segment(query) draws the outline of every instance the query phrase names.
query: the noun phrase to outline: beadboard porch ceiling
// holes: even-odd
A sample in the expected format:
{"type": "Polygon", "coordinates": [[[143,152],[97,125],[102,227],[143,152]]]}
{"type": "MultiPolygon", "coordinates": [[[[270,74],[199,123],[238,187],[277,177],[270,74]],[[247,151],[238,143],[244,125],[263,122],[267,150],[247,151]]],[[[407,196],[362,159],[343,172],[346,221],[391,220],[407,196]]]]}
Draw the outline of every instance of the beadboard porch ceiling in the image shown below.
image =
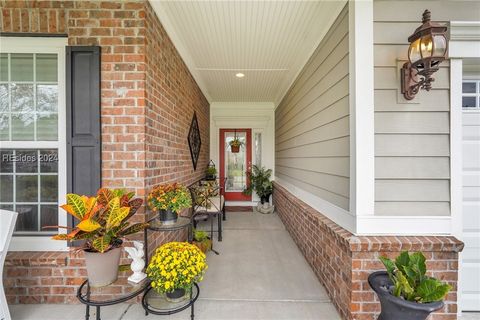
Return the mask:
{"type": "Polygon", "coordinates": [[[345,0],[329,1],[174,1],[150,0],[150,1],[165,29],[205,95],[210,102],[226,101],[231,102],[279,102],[318,45],[345,4],[345,0]],[[237,73],[245,74],[244,78],[236,78],[237,73]]]}

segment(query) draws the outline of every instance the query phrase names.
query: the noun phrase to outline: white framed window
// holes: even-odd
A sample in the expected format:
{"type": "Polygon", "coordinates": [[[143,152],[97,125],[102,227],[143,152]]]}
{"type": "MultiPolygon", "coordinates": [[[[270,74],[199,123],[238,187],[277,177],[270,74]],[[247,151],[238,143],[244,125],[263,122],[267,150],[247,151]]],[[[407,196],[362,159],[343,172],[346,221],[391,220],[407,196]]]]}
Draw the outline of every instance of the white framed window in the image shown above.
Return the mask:
{"type": "Polygon", "coordinates": [[[462,110],[480,110],[480,79],[476,80],[462,80],[462,110]]]}
{"type": "Polygon", "coordinates": [[[65,202],[66,186],[66,114],[65,91],[65,48],[67,44],[67,38],[11,37],[0,37],[0,208],[19,212],[10,249],[35,251],[56,250],[66,249],[66,242],[50,240],[51,236],[60,230],[44,227],[55,225],[65,226],[67,222],[66,214],[57,206],[65,202]]]}

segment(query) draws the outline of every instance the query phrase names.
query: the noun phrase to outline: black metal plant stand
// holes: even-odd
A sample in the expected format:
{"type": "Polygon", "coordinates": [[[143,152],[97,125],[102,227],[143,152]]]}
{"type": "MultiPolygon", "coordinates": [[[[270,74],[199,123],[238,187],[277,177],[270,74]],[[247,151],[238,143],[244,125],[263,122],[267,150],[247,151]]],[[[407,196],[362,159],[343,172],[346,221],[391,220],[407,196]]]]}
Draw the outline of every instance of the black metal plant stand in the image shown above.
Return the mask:
{"type": "Polygon", "coordinates": [[[152,287],[149,287],[145,293],[142,299],[142,305],[145,310],[145,315],[149,315],[150,313],[156,315],[171,315],[182,311],[190,307],[191,311],[190,316],[192,320],[194,320],[195,315],[194,312],[194,305],[200,293],[199,287],[195,282],[190,291],[189,296],[182,300],[177,302],[168,301],[165,295],[157,293],[152,287]]]}
{"type": "Polygon", "coordinates": [[[144,279],[143,281],[137,284],[131,283],[129,282],[130,285],[124,293],[119,295],[118,298],[112,299],[103,299],[102,290],[111,286],[125,285],[123,281],[119,280],[107,286],[96,288],[90,286],[87,279],[84,281],[77,291],[77,298],[81,303],[86,305],[85,320],[90,320],[90,307],[96,307],[96,320],[101,320],[101,307],[113,305],[128,301],[144,292],[149,287],[150,281],[149,279],[144,279]]]}
{"type": "MultiPolygon", "coordinates": [[[[169,315],[180,312],[190,307],[191,309],[191,319],[194,320],[194,304],[198,297],[200,292],[198,285],[194,283],[188,298],[178,302],[172,302],[167,300],[164,294],[159,294],[149,286],[142,298],[142,305],[145,310],[145,314],[165,315],[169,315]]],[[[179,217],[175,223],[166,224],[159,220],[158,216],[148,221],[149,225],[144,231],[144,242],[146,265],[148,265],[149,258],[148,253],[148,231],[159,232],[170,232],[183,229],[188,227],[188,242],[191,242],[193,238],[192,218],[183,217],[179,217]]]]}
{"type": "Polygon", "coordinates": [[[176,222],[167,224],[159,220],[158,215],[156,217],[148,221],[149,226],[144,230],[144,245],[146,264],[148,266],[149,259],[148,252],[148,231],[165,232],[170,232],[183,229],[188,227],[188,242],[192,242],[192,232],[193,234],[192,225],[192,218],[182,217],[179,216],[176,222]]]}

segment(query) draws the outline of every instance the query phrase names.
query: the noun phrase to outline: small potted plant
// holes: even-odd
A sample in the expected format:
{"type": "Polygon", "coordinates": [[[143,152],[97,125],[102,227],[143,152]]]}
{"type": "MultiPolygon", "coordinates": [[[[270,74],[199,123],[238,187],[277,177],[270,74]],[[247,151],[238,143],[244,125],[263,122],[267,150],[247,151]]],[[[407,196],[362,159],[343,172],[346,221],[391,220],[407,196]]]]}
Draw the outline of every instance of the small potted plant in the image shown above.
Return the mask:
{"type": "Polygon", "coordinates": [[[231,150],[232,153],[239,153],[240,149],[241,146],[244,145],[244,142],[242,141],[237,137],[236,137],[231,141],[229,143],[231,150]]]}
{"type": "Polygon", "coordinates": [[[192,243],[198,247],[201,251],[205,253],[209,251],[212,247],[212,241],[209,237],[207,233],[207,232],[200,230],[194,230],[193,233],[193,241],[192,243]]]}
{"type": "Polygon", "coordinates": [[[269,202],[270,195],[272,194],[273,189],[273,185],[271,179],[272,170],[264,167],[259,167],[253,164],[252,171],[247,172],[249,183],[247,187],[243,192],[247,195],[251,195],[254,189],[260,198],[262,204],[269,202]]]}
{"type": "Polygon", "coordinates": [[[379,257],[387,271],[378,271],[373,273],[369,276],[368,281],[373,290],[377,293],[381,304],[381,313],[378,320],[424,320],[433,312],[442,308],[444,304],[443,300],[451,288],[451,286],[435,278],[426,275],[426,267],[424,255],[420,252],[416,252],[412,254],[404,251],[393,261],[385,257],[379,257]]]}
{"type": "Polygon", "coordinates": [[[159,219],[165,224],[174,224],[177,220],[179,212],[184,209],[192,207],[191,195],[186,187],[177,183],[172,183],[170,184],[164,184],[156,186],[149,194],[147,198],[148,205],[152,211],[159,213],[159,219]]]}
{"type": "Polygon", "coordinates": [[[216,177],[217,171],[215,167],[211,167],[209,166],[206,171],[206,180],[208,181],[212,181],[216,179],[216,177]]]}
{"type": "Polygon", "coordinates": [[[158,293],[165,294],[168,301],[177,302],[183,300],[187,292],[190,292],[193,284],[202,281],[204,273],[207,267],[205,254],[195,245],[185,242],[169,242],[157,248],[147,268],[146,272],[151,282],[152,288],[158,293]]]}
{"type": "MultiPolygon", "coordinates": [[[[128,193],[122,189],[111,190],[104,187],[97,192],[97,196],[93,197],[82,196],[75,194],[67,194],[67,203],[60,207],[80,222],[67,234],[58,234],[52,238],[56,240],[65,240],[69,241],[84,240],[82,248],[85,254],[87,274],[90,286],[99,287],[108,285],[117,280],[122,244],[125,237],[143,230],[149,224],[143,223],[130,224],[128,221],[137,211],[141,206],[144,200],[137,198],[133,199],[134,193],[128,193]]],[[[59,228],[69,228],[57,226],[59,228]]]]}

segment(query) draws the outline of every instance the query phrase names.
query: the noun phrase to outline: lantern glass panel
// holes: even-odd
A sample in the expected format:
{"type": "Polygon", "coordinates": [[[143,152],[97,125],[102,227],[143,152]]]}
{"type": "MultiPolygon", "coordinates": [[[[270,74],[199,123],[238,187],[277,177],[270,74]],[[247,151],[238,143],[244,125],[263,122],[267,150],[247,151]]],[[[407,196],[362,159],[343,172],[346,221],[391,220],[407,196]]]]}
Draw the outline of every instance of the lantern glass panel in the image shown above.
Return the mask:
{"type": "Polygon", "coordinates": [[[433,40],[431,35],[426,35],[421,38],[421,42],[420,46],[422,58],[428,58],[432,56],[433,48],[433,40]]]}
{"type": "Polygon", "coordinates": [[[410,44],[409,53],[409,59],[412,64],[417,61],[421,59],[420,50],[420,39],[416,39],[413,43],[410,44]]]}
{"type": "Polygon", "coordinates": [[[447,46],[447,44],[446,39],[444,35],[434,35],[433,37],[434,43],[434,47],[433,56],[436,57],[444,57],[446,52],[447,46]]]}

